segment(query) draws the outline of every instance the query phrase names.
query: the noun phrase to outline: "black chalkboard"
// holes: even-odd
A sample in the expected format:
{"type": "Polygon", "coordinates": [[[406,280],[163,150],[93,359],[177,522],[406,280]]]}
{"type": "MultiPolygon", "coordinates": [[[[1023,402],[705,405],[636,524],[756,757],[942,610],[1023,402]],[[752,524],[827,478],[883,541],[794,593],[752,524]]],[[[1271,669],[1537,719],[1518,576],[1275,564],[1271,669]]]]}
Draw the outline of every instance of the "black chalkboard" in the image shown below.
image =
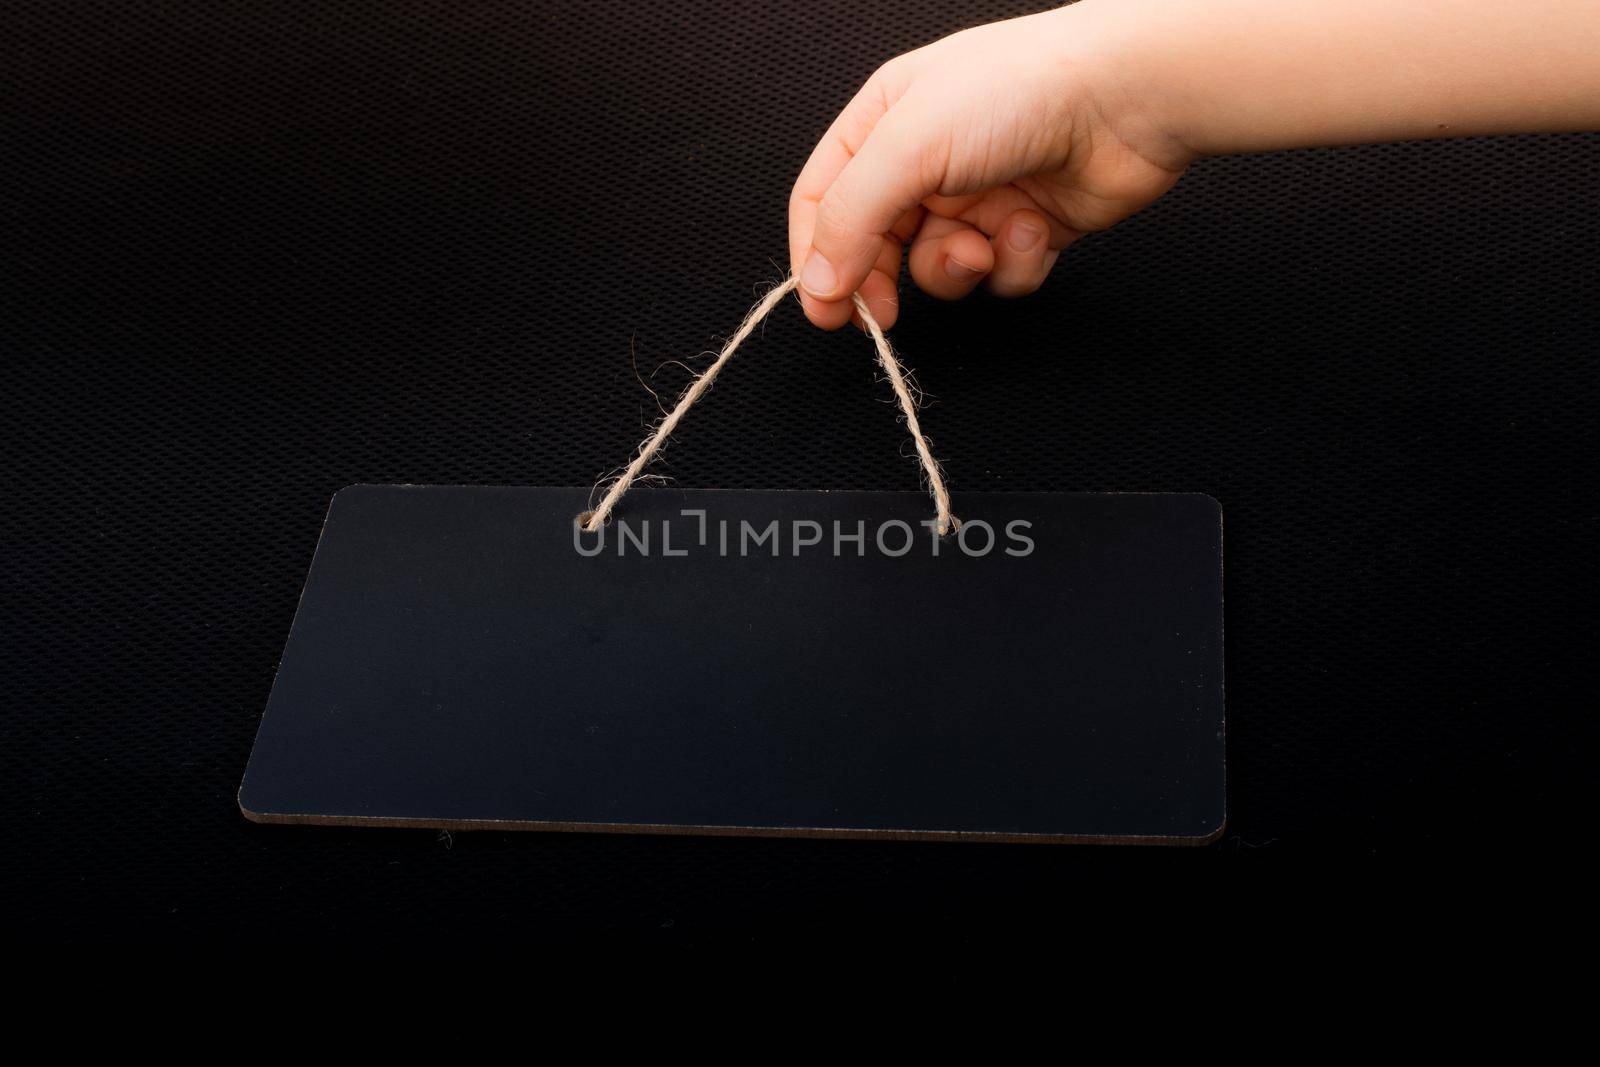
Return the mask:
{"type": "Polygon", "coordinates": [[[241,790],[240,808],[257,822],[624,831],[1201,843],[1219,834],[1225,816],[1221,509],[1213,498],[1191,494],[958,493],[962,535],[941,541],[927,529],[928,498],[915,493],[634,490],[602,537],[575,531],[589,489],[354,486],[334,497],[241,790]]]}

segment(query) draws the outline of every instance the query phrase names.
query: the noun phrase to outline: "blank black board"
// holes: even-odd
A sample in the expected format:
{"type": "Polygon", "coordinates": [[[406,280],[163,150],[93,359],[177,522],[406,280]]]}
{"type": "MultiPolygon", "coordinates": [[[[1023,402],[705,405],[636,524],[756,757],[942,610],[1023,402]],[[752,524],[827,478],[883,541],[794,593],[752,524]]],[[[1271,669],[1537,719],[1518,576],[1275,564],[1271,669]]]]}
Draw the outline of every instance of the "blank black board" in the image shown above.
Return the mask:
{"type": "Polygon", "coordinates": [[[966,493],[956,497],[964,536],[938,541],[926,527],[930,501],[917,493],[633,490],[602,539],[573,528],[590,490],[500,487],[353,486],[334,496],[238,798],[242,811],[257,822],[482,828],[1195,844],[1216,838],[1225,822],[1221,508],[1200,494],[966,493]]]}

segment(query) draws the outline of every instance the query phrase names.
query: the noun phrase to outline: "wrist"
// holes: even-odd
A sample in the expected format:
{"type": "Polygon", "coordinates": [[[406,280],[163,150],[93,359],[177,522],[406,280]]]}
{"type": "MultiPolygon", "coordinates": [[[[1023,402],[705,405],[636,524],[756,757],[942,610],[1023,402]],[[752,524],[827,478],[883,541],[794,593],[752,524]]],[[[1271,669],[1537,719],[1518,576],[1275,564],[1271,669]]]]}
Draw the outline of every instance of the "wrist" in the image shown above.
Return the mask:
{"type": "Polygon", "coordinates": [[[1187,130],[1185,102],[1165,40],[1169,10],[1160,0],[1082,0],[1056,11],[1053,38],[1056,59],[1082,92],[1086,88],[1095,123],[1153,165],[1175,172],[1182,170],[1200,154],[1187,130]]]}

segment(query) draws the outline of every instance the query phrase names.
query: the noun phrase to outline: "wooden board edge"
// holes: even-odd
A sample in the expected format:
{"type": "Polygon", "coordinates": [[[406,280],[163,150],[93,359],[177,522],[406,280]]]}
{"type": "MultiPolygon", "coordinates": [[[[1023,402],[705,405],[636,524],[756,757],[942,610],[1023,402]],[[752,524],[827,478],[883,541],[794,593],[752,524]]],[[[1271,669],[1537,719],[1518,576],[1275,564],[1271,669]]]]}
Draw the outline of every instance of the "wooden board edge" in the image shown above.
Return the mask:
{"type": "Polygon", "coordinates": [[[1204,835],[1192,837],[1175,835],[1110,836],[969,831],[941,831],[819,827],[780,827],[674,824],[599,823],[526,820],[477,820],[366,816],[336,816],[258,812],[247,808],[240,800],[239,808],[246,820],[263,825],[296,825],[433,830],[455,832],[483,830],[692,836],[904,841],[970,842],[1017,844],[1058,844],[1202,847],[1214,843],[1226,832],[1226,815],[1215,829],[1204,835]]]}

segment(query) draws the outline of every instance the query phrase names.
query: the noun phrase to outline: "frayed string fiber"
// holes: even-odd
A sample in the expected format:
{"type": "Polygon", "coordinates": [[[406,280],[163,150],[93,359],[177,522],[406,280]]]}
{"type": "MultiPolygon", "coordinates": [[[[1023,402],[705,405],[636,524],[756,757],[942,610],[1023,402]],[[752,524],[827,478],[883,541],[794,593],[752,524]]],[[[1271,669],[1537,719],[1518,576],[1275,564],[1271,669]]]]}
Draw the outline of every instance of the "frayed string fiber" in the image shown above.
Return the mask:
{"type": "MultiPolygon", "coordinates": [[[[765,296],[749,312],[706,371],[693,380],[621,474],[612,481],[597,508],[577,518],[585,531],[596,532],[608,521],[614,509],[697,400],[709,389],[715,378],[755,327],[800,283],[792,274],[765,296]]],[[[921,429],[917,414],[917,406],[904,372],[883,331],[860,294],[853,294],[853,302],[876,348],[879,361],[893,389],[911,434],[935,507],[934,529],[942,536],[961,526],[951,513],[949,494],[940,468],[921,429]]]]}

